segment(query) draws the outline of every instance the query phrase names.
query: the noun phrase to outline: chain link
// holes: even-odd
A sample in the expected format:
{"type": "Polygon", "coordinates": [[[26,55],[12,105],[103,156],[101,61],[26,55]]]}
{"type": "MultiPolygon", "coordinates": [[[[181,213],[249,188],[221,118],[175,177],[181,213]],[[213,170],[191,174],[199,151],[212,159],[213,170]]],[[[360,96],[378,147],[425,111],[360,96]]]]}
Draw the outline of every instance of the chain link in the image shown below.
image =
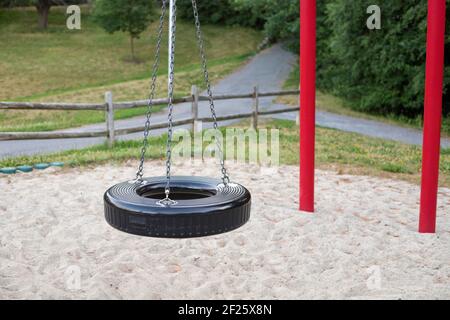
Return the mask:
{"type": "MultiPolygon", "coordinates": [[[[218,131],[218,126],[214,103],[209,76],[207,65],[207,60],[205,52],[203,39],[202,35],[200,22],[198,12],[197,4],[196,0],[192,0],[192,4],[195,21],[196,33],[200,54],[202,62],[202,67],[204,79],[208,96],[211,114],[213,119],[213,128],[218,131]]],[[[230,182],[230,179],[227,170],[225,166],[225,161],[224,156],[221,145],[221,141],[216,138],[217,147],[219,155],[222,176],[222,180],[225,186],[230,182]]]]}
{"type": "Polygon", "coordinates": [[[171,150],[173,127],[173,120],[172,116],[173,112],[173,103],[174,81],[174,69],[175,51],[176,29],[176,0],[172,4],[172,13],[171,20],[172,18],[170,49],[169,75],[168,94],[168,134],[167,139],[166,162],[166,179],[165,194],[166,198],[161,201],[161,203],[167,205],[174,204],[177,203],[169,198],[170,192],[171,166],[172,150],[171,150]]]}
{"type": "Polygon", "coordinates": [[[144,167],[145,155],[148,145],[148,137],[149,133],[151,116],[152,112],[153,101],[155,94],[157,74],[159,65],[159,60],[160,52],[163,30],[164,22],[166,11],[166,0],[162,0],[161,16],[160,16],[157,36],[157,40],[152,73],[150,91],[148,103],[147,108],[146,118],[143,142],[140,155],[140,161],[138,169],[136,173],[136,182],[142,182],[143,172],[144,167]]]}

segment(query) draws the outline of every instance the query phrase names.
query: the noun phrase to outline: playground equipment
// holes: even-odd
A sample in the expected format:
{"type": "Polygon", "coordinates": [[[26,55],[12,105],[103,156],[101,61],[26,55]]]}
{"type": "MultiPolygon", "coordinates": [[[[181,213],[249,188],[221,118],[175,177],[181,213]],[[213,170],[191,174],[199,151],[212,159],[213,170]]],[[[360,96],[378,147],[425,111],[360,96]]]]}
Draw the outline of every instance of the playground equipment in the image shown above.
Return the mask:
{"type": "Polygon", "coordinates": [[[17,172],[17,168],[15,167],[3,167],[5,168],[0,168],[0,173],[7,174],[15,174],[17,172]]]}
{"type": "Polygon", "coordinates": [[[31,172],[33,170],[33,166],[25,165],[20,165],[22,166],[18,166],[17,169],[18,170],[25,173],[31,172]]]}
{"type": "MultiPolygon", "coordinates": [[[[442,109],[442,99],[444,55],[445,19],[446,7],[445,0],[428,0],[426,68],[424,107],[424,118],[422,164],[422,175],[419,222],[419,233],[434,233],[436,225],[436,211],[439,169],[441,117],[442,109]]],[[[301,90],[300,101],[300,183],[300,203],[299,210],[314,212],[314,155],[315,133],[315,82],[316,48],[316,0],[300,0],[300,86],[301,90]]]]}
{"type": "Polygon", "coordinates": [[[50,167],[50,164],[48,163],[37,163],[39,164],[35,164],[34,167],[35,169],[40,170],[44,170],[50,167]]]}
{"type": "Polygon", "coordinates": [[[33,171],[33,169],[42,170],[46,169],[50,167],[62,167],[64,166],[64,162],[53,162],[49,163],[40,163],[32,165],[22,165],[15,167],[10,167],[0,168],[0,173],[7,174],[14,174],[18,172],[19,171],[24,173],[28,173],[33,171]]]}
{"type": "MultiPolygon", "coordinates": [[[[143,178],[143,169],[149,134],[152,102],[154,97],[159,60],[159,55],[167,1],[163,0],[159,24],[155,57],[152,72],[151,86],[145,125],[143,144],[139,166],[134,180],[120,183],[108,189],[104,195],[105,219],[112,226],[124,232],[145,236],[174,238],[197,237],[226,232],[238,228],[247,222],[250,216],[251,196],[248,190],[241,185],[231,182],[225,166],[223,153],[219,141],[217,141],[217,150],[219,154],[222,176],[221,180],[202,177],[171,176],[171,157],[173,96],[174,80],[174,65],[176,22],[176,0],[170,0],[169,7],[169,66],[168,101],[168,132],[166,156],[166,177],[157,177],[143,178]]],[[[210,108],[214,124],[214,129],[218,129],[217,121],[207,66],[196,0],[192,1],[196,30],[196,34],[201,56],[203,73],[209,99],[210,108]]]]}

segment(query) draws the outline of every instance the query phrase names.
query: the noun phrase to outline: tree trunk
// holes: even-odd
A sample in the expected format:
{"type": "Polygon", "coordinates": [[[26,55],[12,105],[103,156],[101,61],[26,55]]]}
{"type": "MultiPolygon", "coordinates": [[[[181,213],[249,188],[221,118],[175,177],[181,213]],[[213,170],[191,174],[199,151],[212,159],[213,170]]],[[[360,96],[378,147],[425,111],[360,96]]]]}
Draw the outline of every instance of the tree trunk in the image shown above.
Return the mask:
{"type": "Polygon", "coordinates": [[[134,42],[134,38],[131,34],[130,38],[131,54],[131,59],[133,62],[136,61],[135,57],[134,42]]]}
{"type": "Polygon", "coordinates": [[[48,25],[48,17],[51,5],[51,1],[49,0],[39,0],[36,5],[36,8],[38,12],[38,25],[40,29],[47,29],[48,25]]]}

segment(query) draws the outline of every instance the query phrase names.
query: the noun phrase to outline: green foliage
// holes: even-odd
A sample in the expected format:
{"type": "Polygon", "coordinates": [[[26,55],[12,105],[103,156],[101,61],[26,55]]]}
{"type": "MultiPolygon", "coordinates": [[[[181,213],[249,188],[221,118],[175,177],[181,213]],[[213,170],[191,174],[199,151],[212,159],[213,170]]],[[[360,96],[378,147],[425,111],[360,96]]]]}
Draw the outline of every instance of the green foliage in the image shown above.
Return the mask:
{"type": "MultiPolygon", "coordinates": [[[[291,0],[225,0],[219,0],[217,1],[207,1],[199,4],[199,9],[203,21],[211,23],[237,24],[259,29],[263,29],[267,37],[273,41],[282,40],[289,44],[294,50],[298,50],[299,28],[299,1],[291,0]]],[[[182,12],[187,12],[181,16],[187,18],[192,18],[191,0],[178,0],[181,2],[182,12]]]]}
{"type": "MultiPolygon", "coordinates": [[[[381,9],[382,30],[369,30],[366,26],[366,21],[369,16],[366,12],[367,7],[374,2],[369,0],[358,1],[338,0],[317,0],[317,81],[319,88],[345,99],[348,105],[358,111],[416,119],[423,115],[423,98],[424,92],[427,4],[426,0],[395,1],[381,0],[376,3],[381,9]]],[[[263,27],[266,35],[273,41],[280,40],[287,42],[292,51],[299,52],[299,0],[221,0],[219,1],[208,1],[204,4],[206,15],[220,15],[218,3],[231,5],[232,9],[227,8],[223,13],[225,18],[235,11],[234,18],[238,23],[256,27],[263,27]]],[[[445,60],[443,112],[445,116],[450,113],[450,54],[446,54],[445,60]]],[[[450,19],[447,19],[446,52],[450,52],[450,19]]],[[[450,0],[447,0],[447,17],[450,17],[450,0]]],[[[186,2],[190,4],[190,0],[180,0],[186,2]]]]}
{"type": "Polygon", "coordinates": [[[31,5],[31,0],[0,0],[0,8],[3,7],[3,8],[14,7],[31,5]]]}
{"type": "MultiPolygon", "coordinates": [[[[232,25],[237,24],[243,26],[251,27],[264,30],[267,37],[273,40],[282,40],[288,43],[290,47],[298,50],[299,28],[299,1],[288,0],[220,0],[214,1],[198,1],[198,6],[201,22],[204,23],[232,25]]],[[[177,3],[179,17],[187,19],[193,20],[192,4],[191,0],[178,0],[177,3]]]]}
{"type": "Polygon", "coordinates": [[[267,37],[272,40],[284,40],[293,50],[298,50],[299,44],[299,1],[291,0],[260,0],[256,1],[252,0],[232,0],[233,6],[239,11],[250,12],[250,20],[254,23],[250,25],[256,27],[261,26],[263,27],[267,37]]]}
{"type": "MultiPolygon", "coordinates": [[[[206,24],[238,25],[250,27],[262,27],[263,20],[260,15],[254,13],[251,7],[242,7],[235,4],[236,0],[225,0],[205,1],[197,0],[197,5],[201,23],[206,24]]],[[[177,12],[179,17],[188,20],[193,21],[193,17],[192,0],[177,0],[177,12]]]]}
{"type": "MultiPolygon", "coordinates": [[[[356,110],[387,115],[391,114],[413,118],[421,115],[423,111],[424,80],[426,51],[427,4],[426,0],[395,1],[381,0],[376,3],[381,9],[381,30],[369,30],[366,26],[366,20],[369,16],[365,10],[372,2],[367,0],[358,1],[335,0],[328,3],[319,10],[325,10],[317,15],[322,18],[318,22],[318,66],[318,86],[346,99],[352,108],[356,110]]],[[[450,55],[446,55],[446,64],[444,98],[444,114],[448,113],[450,109],[450,55]]],[[[446,52],[450,51],[450,20],[447,21],[446,52]]],[[[450,16],[450,5],[447,6],[447,16],[450,16]]]]}
{"type": "Polygon", "coordinates": [[[152,1],[144,0],[98,0],[95,2],[93,14],[94,20],[96,22],[109,33],[120,31],[129,33],[131,37],[136,38],[146,29],[153,20],[152,11],[153,8],[152,1]]]}
{"type": "Polygon", "coordinates": [[[63,5],[80,4],[84,4],[88,2],[88,0],[0,0],[0,8],[4,7],[5,8],[19,7],[26,6],[34,6],[38,4],[38,2],[46,2],[50,5],[52,6],[57,5],[63,5]]]}

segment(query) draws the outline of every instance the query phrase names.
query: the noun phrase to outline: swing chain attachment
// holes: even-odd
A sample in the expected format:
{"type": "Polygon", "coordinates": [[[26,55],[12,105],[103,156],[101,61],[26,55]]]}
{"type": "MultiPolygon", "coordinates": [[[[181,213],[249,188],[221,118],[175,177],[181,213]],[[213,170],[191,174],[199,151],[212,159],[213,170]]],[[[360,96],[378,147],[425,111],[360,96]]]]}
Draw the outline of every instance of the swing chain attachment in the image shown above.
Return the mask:
{"type": "MultiPolygon", "coordinates": [[[[192,0],[192,4],[194,17],[195,21],[196,33],[200,54],[202,62],[202,69],[208,97],[211,113],[213,120],[213,126],[214,130],[219,131],[218,126],[217,119],[211,86],[207,65],[207,61],[201,29],[201,28],[196,0],[192,0]]],[[[226,186],[230,181],[230,180],[225,164],[224,156],[220,141],[216,138],[217,148],[219,155],[222,177],[223,184],[226,186]]]]}
{"type": "Polygon", "coordinates": [[[156,48],[154,58],[154,62],[152,68],[152,75],[151,79],[150,92],[148,101],[144,134],[143,142],[140,155],[140,161],[138,169],[135,180],[129,181],[132,183],[143,183],[143,171],[144,167],[145,155],[148,145],[148,138],[150,126],[150,122],[152,113],[153,101],[155,95],[157,75],[159,66],[160,54],[164,23],[166,11],[166,4],[167,0],[162,0],[161,15],[159,19],[159,24],[158,28],[156,48]]]}
{"type": "Polygon", "coordinates": [[[169,198],[170,192],[171,166],[172,153],[172,149],[173,121],[173,103],[174,81],[174,70],[175,52],[176,30],[176,0],[174,0],[170,12],[171,16],[170,18],[172,22],[171,24],[170,37],[170,46],[169,69],[168,94],[168,128],[167,135],[166,158],[166,178],[165,195],[165,199],[160,200],[157,204],[168,205],[172,205],[178,203],[169,198]]]}

